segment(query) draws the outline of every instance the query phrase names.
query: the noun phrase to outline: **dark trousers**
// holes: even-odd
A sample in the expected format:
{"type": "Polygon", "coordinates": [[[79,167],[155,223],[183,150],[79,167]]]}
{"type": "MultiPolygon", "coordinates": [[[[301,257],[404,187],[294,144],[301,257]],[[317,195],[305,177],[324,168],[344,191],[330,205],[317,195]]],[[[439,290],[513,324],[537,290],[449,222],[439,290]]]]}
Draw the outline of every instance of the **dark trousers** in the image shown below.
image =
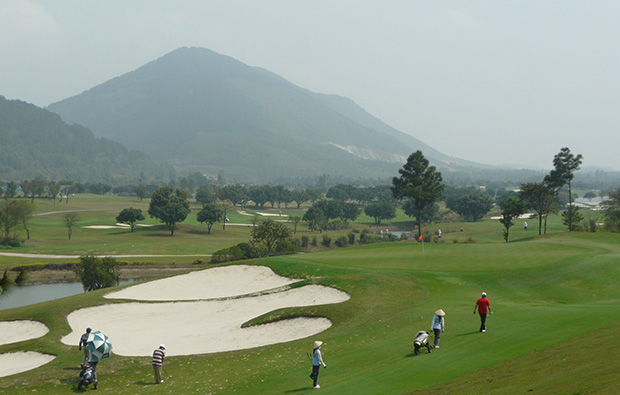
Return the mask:
{"type": "Polygon", "coordinates": [[[485,326],[487,315],[486,313],[479,313],[481,322],[480,331],[481,332],[484,330],[486,330],[486,326],[485,326]]]}
{"type": "Polygon", "coordinates": [[[318,381],[319,372],[320,368],[320,365],[313,365],[312,369],[313,385],[314,386],[316,386],[318,381]]]}
{"type": "Polygon", "coordinates": [[[434,345],[435,347],[438,346],[441,335],[441,329],[433,329],[434,333],[434,345]]]}

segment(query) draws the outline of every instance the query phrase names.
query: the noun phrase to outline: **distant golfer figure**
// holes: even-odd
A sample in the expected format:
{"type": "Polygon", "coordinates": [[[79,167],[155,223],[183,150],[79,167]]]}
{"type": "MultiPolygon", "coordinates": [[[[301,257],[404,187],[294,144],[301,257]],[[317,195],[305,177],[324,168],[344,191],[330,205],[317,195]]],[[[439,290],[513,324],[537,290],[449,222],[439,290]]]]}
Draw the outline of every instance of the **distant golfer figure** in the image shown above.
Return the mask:
{"type": "Polygon", "coordinates": [[[434,333],[434,348],[439,348],[439,342],[441,335],[445,330],[444,319],[445,313],[441,308],[435,312],[435,316],[433,317],[432,324],[431,328],[434,333]]]}
{"type": "Polygon", "coordinates": [[[473,313],[475,314],[477,309],[480,316],[481,324],[480,328],[480,332],[486,332],[486,327],[485,322],[486,324],[487,313],[492,314],[490,303],[486,296],[487,296],[487,292],[482,292],[481,298],[477,300],[473,313]]]}
{"type": "Polygon", "coordinates": [[[162,370],[165,357],[165,348],[164,344],[161,344],[158,349],[154,350],[153,355],[152,365],[154,369],[154,375],[156,384],[159,384],[163,382],[161,374],[162,374],[162,370]]]}
{"type": "Polygon", "coordinates": [[[87,365],[90,359],[90,350],[88,344],[87,346],[87,342],[90,332],[91,334],[91,328],[87,328],[85,333],[81,336],[79,343],[79,350],[82,351],[82,347],[84,348],[83,351],[83,358],[81,364],[82,369],[84,369],[87,365]]]}
{"type": "Polygon", "coordinates": [[[528,228],[528,224],[525,220],[524,222],[524,230],[527,230],[528,228]]]}
{"type": "Polygon", "coordinates": [[[319,370],[321,365],[326,369],[326,365],[323,361],[320,348],[323,343],[322,341],[315,341],[313,346],[312,363],[312,372],[310,376],[313,381],[313,388],[317,389],[321,387],[318,383],[319,370]]]}

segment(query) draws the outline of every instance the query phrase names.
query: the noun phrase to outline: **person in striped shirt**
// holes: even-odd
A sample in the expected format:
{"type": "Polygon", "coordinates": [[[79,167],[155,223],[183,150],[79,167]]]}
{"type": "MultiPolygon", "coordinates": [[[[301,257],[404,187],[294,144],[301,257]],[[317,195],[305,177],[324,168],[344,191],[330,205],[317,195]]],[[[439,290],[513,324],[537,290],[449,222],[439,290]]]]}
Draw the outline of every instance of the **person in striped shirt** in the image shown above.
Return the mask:
{"type": "Polygon", "coordinates": [[[155,383],[159,384],[163,382],[162,375],[161,377],[165,354],[165,348],[164,344],[161,344],[158,349],[154,350],[153,355],[152,365],[154,369],[155,383]]]}

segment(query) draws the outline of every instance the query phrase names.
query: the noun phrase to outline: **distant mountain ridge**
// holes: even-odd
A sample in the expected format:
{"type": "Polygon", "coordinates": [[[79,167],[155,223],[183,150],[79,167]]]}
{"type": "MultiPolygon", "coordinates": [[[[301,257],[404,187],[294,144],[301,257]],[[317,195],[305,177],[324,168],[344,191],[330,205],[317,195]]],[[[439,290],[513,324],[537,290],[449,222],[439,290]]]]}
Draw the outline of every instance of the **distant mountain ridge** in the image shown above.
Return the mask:
{"type": "Polygon", "coordinates": [[[165,165],[153,161],[144,153],[137,151],[129,151],[121,144],[108,139],[96,138],[90,130],[78,125],[68,125],[56,114],[19,100],[8,100],[0,95],[0,180],[23,180],[42,176],[50,180],[66,179],[82,182],[119,182],[137,179],[142,172],[152,177],[164,178],[172,169],[165,165]]]}
{"type": "Polygon", "coordinates": [[[239,180],[261,182],[277,178],[329,174],[353,177],[381,177],[393,175],[411,152],[419,149],[437,165],[472,165],[464,161],[448,157],[418,140],[386,125],[366,112],[350,100],[339,96],[318,94],[299,87],[264,69],[248,66],[234,59],[203,48],[180,48],[135,70],[115,78],[78,95],[50,105],[48,109],[61,115],[64,120],[85,125],[97,135],[118,141],[131,148],[143,150],[154,158],[166,160],[178,168],[215,174],[221,170],[239,180]]]}

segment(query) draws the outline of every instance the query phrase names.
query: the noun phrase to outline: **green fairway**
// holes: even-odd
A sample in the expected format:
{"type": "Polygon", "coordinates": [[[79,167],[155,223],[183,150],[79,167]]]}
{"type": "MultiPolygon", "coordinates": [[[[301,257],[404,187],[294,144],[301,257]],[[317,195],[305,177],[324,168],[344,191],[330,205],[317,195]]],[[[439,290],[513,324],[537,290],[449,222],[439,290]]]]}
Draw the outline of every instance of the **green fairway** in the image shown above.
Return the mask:
{"type": "MultiPolygon", "coordinates": [[[[442,224],[445,243],[400,242],[376,244],[242,262],[272,267],[278,274],[307,278],[312,282],[339,288],[351,294],[351,300],[341,304],[278,310],[250,321],[249,326],[298,315],[330,317],[334,324],[329,330],[308,339],[234,352],[167,358],[165,368],[171,378],[161,386],[152,385],[150,358],[111,357],[99,365],[100,390],[115,393],[239,393],[256,394],[311,392],[310,365],[306,356],[314,339],[324,340],[323,355],[328,367],[320,372],[321,391],[334,394],[491,393],[607,394],[620,392],[615,376],[620,364],[614,354],[620,345],[615,335],[620,325],[620,235],[604,233],[561,233],[558,219],[550,219],[550,235],[538,237],[534,231],[515,230],[514,242],[503,243],[498,222],[489,220],[473,224],[442,224]],[[417,330],[429,330],[433,312],[439,308],[446,311],[446,331],[437,350],[413,355],[412,339],[417,330]],[[487,291],[495,314],[487,320],[488,333],[478,333],[479,317],[473,314],[474,303],[482,291],[487,291]],[[596,375],[597,387],[581,375],[582,371],[596,375]],[[451,242],[472,236],[476,243],[451,242]]],[[[101,298],[106,289],[64,299],[0,312],[0,319],[34,319],[44,322],[52,330],[45,337],[0,347],[0,353],[18,350],[40,351],[58,356],[54,361],[38,369],[0,379],[0,390],[12,393],[64,393],[76,389],[80,356],[77,347],[62,346],[59,339],[70,331],[64,316],[79,307],[111,302],[101,298]]],[[[164,316],[161,322],[146,325],[166,325],[164,316]]],[[[93,223],[104,219],[101,215],[92,219],[93,223]]]]}

